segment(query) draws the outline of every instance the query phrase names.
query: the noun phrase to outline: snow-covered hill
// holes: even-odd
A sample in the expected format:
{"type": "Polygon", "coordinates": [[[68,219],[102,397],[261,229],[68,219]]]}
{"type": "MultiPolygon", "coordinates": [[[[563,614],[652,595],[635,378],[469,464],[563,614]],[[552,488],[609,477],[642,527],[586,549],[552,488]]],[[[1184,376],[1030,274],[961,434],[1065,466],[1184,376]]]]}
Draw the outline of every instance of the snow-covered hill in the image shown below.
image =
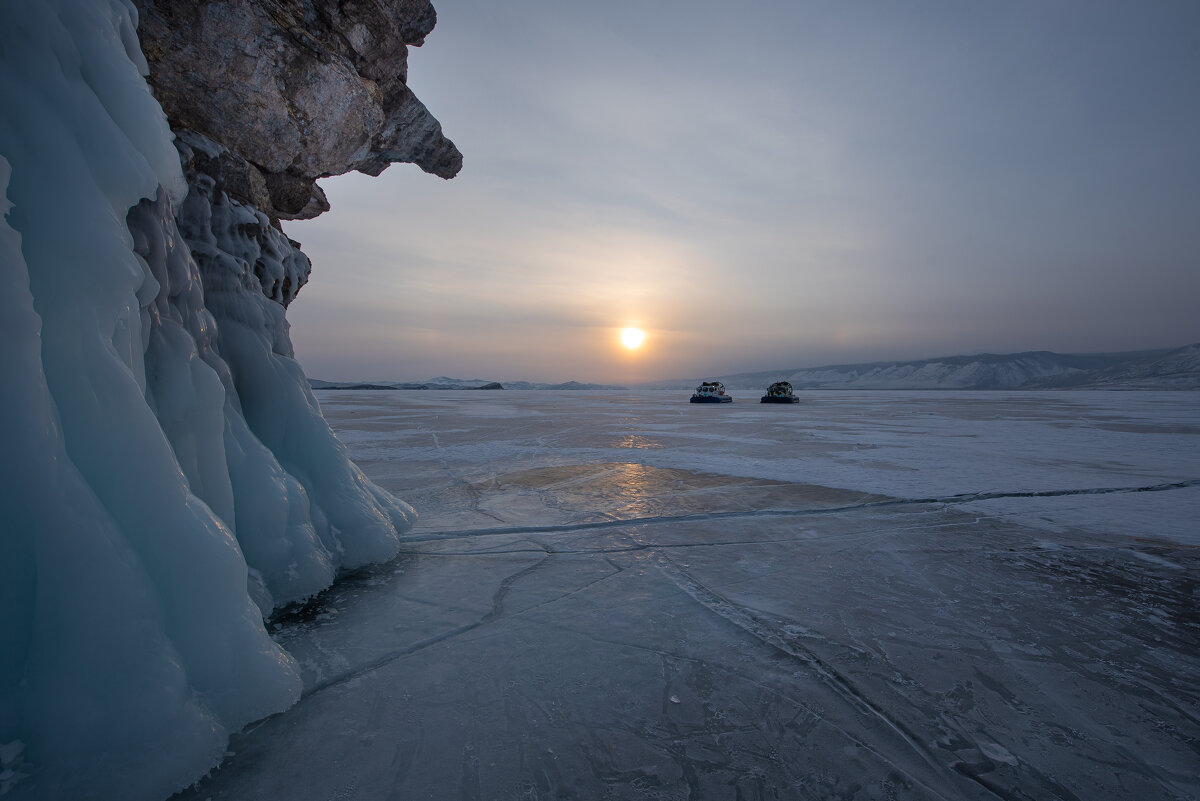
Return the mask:
{"type": "Polygon", "coordinates": [[[1144,358],[1110,368],[1088,377],[1085,386],[1098,387],[1164,389],[1194,389],[1200,387],[1200,344],[1193,344],[1157,355],[1149,355],[1144,358]]]}
{"type": "MultiPolygon", "coordinates": [[[[763,389],[774,381],[787,380],[797,389],[945,389],[996,390],[1062,388],[1112,388],[1191,389],[1200,388],[1200,343],[1176,349],[1103,354],[1059,354],[1047,351],[945,357],[911,361],[840,365],[743,373],[717,377],[732,389],[763,389]]],[[[701,378],[660,382],[663,387],[692,386],[701,378]]]]}

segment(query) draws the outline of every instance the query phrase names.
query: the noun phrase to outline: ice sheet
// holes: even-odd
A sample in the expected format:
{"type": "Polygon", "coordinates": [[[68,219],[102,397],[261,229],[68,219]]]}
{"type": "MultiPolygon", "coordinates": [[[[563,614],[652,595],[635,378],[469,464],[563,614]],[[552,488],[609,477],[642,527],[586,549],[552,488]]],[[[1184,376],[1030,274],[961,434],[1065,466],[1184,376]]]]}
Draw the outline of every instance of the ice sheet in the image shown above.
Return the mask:
{"type": "Polygon", "coordinates": [[[224,767],[183,798],[1012,798],[1194,799],[1200,792],[1200,618],[1196,606],[1200,507],[1200,397],[1195,393],[813,393],[796,406],[695,406],[671,392],[319,392],[322,407],[353,456],[375,482],[410,499],[421,516],[398,561],[350,575],[315,603],[275,619],[272,634],[302,665],[306,694],[296,707],[235,738],[224,767]]]}

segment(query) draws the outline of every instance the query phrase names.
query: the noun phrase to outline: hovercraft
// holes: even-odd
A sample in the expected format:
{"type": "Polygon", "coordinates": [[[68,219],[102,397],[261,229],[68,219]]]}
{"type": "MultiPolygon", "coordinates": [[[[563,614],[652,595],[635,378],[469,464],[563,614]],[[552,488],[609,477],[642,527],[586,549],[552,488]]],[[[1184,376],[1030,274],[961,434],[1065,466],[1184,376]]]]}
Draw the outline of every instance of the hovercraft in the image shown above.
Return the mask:
{"type": "Polygon", "coordinates": [[[726,394],[723,383],[716,381],[705,381],[698,386],[690,400],[691,403],[728,403],[733,401],[732,397],[726,394]]]}
{"type": "Polygon", "coordinates": [[[790,383],[786,381],[780,381],[772,384],[768,387],[766,395],[762,396],[760,403],[796,403],[800,401],[793,393],[793,389],[790,383]]]}

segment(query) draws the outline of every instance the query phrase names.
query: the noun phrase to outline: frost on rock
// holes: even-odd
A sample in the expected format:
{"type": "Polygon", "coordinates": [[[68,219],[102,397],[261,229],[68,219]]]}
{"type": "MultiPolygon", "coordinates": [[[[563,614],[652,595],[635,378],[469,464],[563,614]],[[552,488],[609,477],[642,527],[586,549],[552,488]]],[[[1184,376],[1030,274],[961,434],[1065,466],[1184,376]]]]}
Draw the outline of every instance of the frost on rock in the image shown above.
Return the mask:
{"type": "Polygon", "coordinates": [[[209,190],[198,173],[190,193],[164,114],[146,87],[132,4],[125,0],[44,0],[0,5],[0,336],[6,391],[0,395],[0,432],[6,452],[0,477],[0,734],[0,789],[6,799],[163,798],[194,781],[220,761],[230,733],[295,703],[302,685],[294,660],[267,636],[262,617],[273,605],[310,596],[329,584],[337,568],[391,557],[413,512],[362,477],[328,429],[292,352],[283,309],[308,274],[307,259],[260,214],[209,190]]]}

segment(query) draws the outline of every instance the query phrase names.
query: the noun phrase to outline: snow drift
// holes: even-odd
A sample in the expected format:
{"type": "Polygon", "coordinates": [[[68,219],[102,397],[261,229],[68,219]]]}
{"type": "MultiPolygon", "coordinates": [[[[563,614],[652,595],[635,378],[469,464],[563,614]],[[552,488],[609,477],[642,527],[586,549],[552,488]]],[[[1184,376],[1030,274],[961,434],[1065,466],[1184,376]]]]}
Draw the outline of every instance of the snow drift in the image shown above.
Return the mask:
{"type": "Polygon", "coordinates": [[[197,136],[176,150],[166,116],[147,88],[133,5],[127,0],[41,0],[0,6],[0,305],[0,358],[8,385],[0,400],[0,430],[7,452],[0,481],[0,609],[0,794],[19,799],[162,798],[194,781],[221,759],[229,733],[294,703],[302,687],[294,661],[267,636],[262,619],[274,606],[310,596],[328,585],[338,570],[392,557],[413,510],[366,480],[327,427],[291,347],[284,308],[307,278],[309,262],[264,213],[233,199],[197,167],[196,149],[219,156],[222,146],[197,136]]]}

